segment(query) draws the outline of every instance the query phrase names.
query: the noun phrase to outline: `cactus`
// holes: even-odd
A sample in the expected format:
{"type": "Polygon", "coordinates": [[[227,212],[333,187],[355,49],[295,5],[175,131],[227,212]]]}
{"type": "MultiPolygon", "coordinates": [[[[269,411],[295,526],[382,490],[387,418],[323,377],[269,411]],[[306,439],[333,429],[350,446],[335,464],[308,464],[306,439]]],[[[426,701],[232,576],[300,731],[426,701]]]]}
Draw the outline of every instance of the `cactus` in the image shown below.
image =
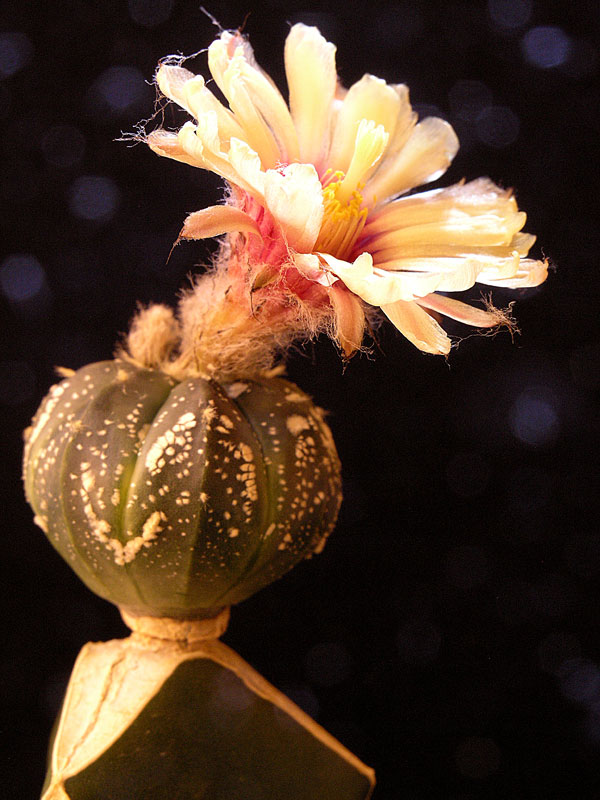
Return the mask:
{"type": "Polygon", "coordinates": [[[335,48],[313,27],[293,25],[284,48],[290,107],[257,63],[242,33],[223,31],[208,49],[209,69],[229,108],[176,57],[163,60],[155,77],[160,92],[194,117],[177,132],[165,129],[135,134],[159,155],[220,174],[227,181],[226,203],[197,210],[186,217],[177,241],[225,235],[211,268],[182,294],[177,311],[155,304],[138,312],[118,359],[85,366],[52,388],[28,431],[24,472],[26,492],[40,527],[89,588],[117,605],[134,633],[126,640],[85,647],[74,671],[52,748],[44,800],[146,799],[151,800],[365,799],[372,792],[373,774],[219,642],[232,604],[242,601],[321,548],[334,525],[341,499],[339,459],[322,413],[298,387],[272,375],[292,344],[328,333],[346,360],[363,349],[363,336],[383,313],[420,351],[448,355],[452,342],[434,317],[442,315],[479,328],[515,327],[509,311],[474,307],[446,295],[479,283],[514,288],[540,285],[547,276],[548,263],[526,257],[535,237],[521,232],[525,219],[511,194],[485,178],[419,195],[407,192],[442,175],[456,152],[459,142],[450,125],[439,118],[416,121],[405,85],[392,86],[368,74],[345,93],[336,81],[335,48]],[[226,686],[239,701],[232,712],[226,686]]]}
{"type": "Polygon", "coordinates": [[[340,508],[340,465],[329,428],[309,397],[290,382],[274,376],[221,384],[198,376],[179,381],[163,373],[117,359],[86,366],[52,387],[27,432],[24,467],[25,489],[38,523],[61,554],[90,589],[119,606],[124,620],[134,631],[128,639],[85,645],[75,666],[51,743],[43,800],[150,799],[210,797],[214,800],[274,798],[362,800],[370,795],[375,781],[370,770],[218,639],[227,626],[230,604],[239,602],[288,571],[297,561],[321,549],[340,508]]]}
{"type": "Polygon", "coordinates": [[[287,572],[294,564],[322,547],[335,522],[341,500],[339,462],[331,434],[321,412],[298,387],[278,377],[223,384],[197,377],[178,382],[157,370],[143,369],[120,359],[87,365],[54,386],[38,411],[27,436],[24,473],[27,498],[50,541],[90,589],[131,615],[191,619],[215,616],[221,608],[239,602],[287,572]]]}

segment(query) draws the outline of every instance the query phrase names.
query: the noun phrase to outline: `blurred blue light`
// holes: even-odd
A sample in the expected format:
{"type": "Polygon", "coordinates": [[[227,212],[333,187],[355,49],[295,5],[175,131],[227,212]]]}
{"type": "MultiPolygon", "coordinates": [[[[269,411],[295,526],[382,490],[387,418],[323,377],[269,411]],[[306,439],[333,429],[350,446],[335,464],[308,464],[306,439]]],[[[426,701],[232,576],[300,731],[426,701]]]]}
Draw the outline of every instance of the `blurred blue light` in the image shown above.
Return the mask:
{"type": "Polygon", "coordinates": [[[147,88],[144,76],[139,69],[129,66],[115,66],[107,69],[97,78],[91,90],[96,90],[104,102],[115,112],[122,112],[143,101],[146,94],[147,88]]]}
{"type": "Polygon", "coordinates": [[[45,272],[37,259],[29,254],[14,254],[7,257],[0,266],[0,288],[9,301],[16,303],[22,303],[32,299],[41,292],[45,285],[45,272]]]}
{"type": "MultiPolygon", "coordinates": [[[[319,701],[316,695],[308,685],[304,684],[284,684],[281,688],[285,695],[300,707],[306,713],[314,719],[318,717],[320,709],[319,701]]],[[[275,720],[278,725],[282,727],[289,727],[295,724],[288,714],[280,709],[275,709],[275,720]]]]}
{"type": "Polygon", "coordinates": [[[568,698],[584,705],[589,705],[600,700],[600,671],[597,665],[588,659],[580,658],[566,660],[559,668],[559,676],[563,694],[568,698]]]}
{"type": "Polygon", "coordinates": [[[538,68],[547,69],[562,65],[568,60],[571,50],[571,43],[567,34],[559,26],[539,26],[531,29],[524,35],[521,44],[523,55],[527,61],[538,68]]]}
{"type": "Polygon", "coordinates": [[[500,149],[514,143],[518,137],[520,127],[519,118],[510,108],[502,106],[487,106],[478,116],[476,122],[476,134],[480,141],[493,148],[500,149]]]}
{"type": "Polygon", "coordinates": [[[118,205],[120,198],[120,193],[115,183],[109,178],[102,176],[86,175],[78,178],[72,183],[69,193],[69,206],[73,215],[82,219],[93,221],[105,221],[112,217],[118,205]]]}
{"type": "Polygon", "coordinates": [[[0,33],[0,77],[9,77],[15,74],[26,66],[30,60],[33,54],[33,46],[30,40],[24,33],[16,31],[17,32],[4,32],[0,33]]]}
{"type": "Polygon", "coordinates": [[[554,441],[559,432],[560,424],[555,401],[542,389],[525,389],[517,398],[510,409],[510,426],[515,437],[525,444],[535,447],[546,445],[554,441]]]}
{"type": "Polygon", "coordinates": [[[234,715],[248,708],[255,700],[254,696],[237,675],[228,671],[224,671],[218,676],[215,687],[215,693],[210,704],[210,713],[212,720],[224,726],[227,725],[228,712],[234,715]]]}
{"type": "Polygon", "coordinates": [[[483,111],[491,105],[493,97],[490,89],[483,82],[472,80],[459,80],[452,87],[449,92],[449,101],[451,109],[456,116],[461,119],[470,122],[476,121],[483,111]]]}
{"type": "Polygon", "coordinates": [[[142,26],[150,28],[160,24],[168,19],[172,12],[174,4],[173,0],[128,0],[128,7],[129,13],[133,21],[142,26]]]}

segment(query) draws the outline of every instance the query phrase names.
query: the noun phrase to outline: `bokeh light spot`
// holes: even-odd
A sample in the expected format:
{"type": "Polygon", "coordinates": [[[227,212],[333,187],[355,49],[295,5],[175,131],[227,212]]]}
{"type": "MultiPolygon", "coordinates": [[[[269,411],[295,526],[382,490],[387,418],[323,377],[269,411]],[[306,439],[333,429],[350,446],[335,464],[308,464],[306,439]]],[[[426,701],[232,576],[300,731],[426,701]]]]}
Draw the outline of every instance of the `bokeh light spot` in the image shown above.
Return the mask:
{"type": "Polygon", "coordinates": [[[109,178],[102,176],[86,175],[78,178],[72,183],[69,193],[69,204],[72,214],[79,218],[92,221],[102,222],[106,221],[112,217],[118,205],[120,198],[120,193],[115,183],[109,178]]]}
{"type": "Polygon", "coordinates": [[[29,254],[14,254],[7,257],[0,266],[0,288],[9,301],[16,303],[23,303],[36,297],[43,290],[46,280],[44,270],[37,259],[29,254]]]}
{"type": "Polygon", "coordinates": [[[479,81],[471,80],[459,80],[452,87],[449,92],[449,100],[450,106],[454,114],[460,119],[471,122],[476,121],[483,111],[492,104],[492,92],[486,85],[479,81]]]}
{"type": "Polygon", "coordinates": [[[477,780],[485,779],[497,771],[501,761],[501,751],[493,739],[486,737],[473,736],[462,740],[455,751],[455,762],[459,773],[466,777],[477,780]]]}
{"type": "Polygon", "coordinates": [[[33,54],[33,45],[27,36],[21,32],[16,31],[14,32],[4,32],[0,33],[0,77],[6,78],[15,74],[25,67],[29,62],[33,54]]]}
{"type": "Polygon", "coordinates": [[[559,669],[559,675],[562,693],[568,698],[584,705],[600,700],[600,670],[597,665],[588,659],[579,658],[565,660],[559,669]]]}
{"type": "Polygon", "coordinates": [[[28,401],[33,397],[36,387],[36,377],[34,372],[30,365],[24,361],[15,360],[0,362],[0,402],[6,405],[15,406],[28,401]]]}
{"type": "Polygon", "coordinates": [[[85,147],[85,139],[81,131],[71,125],[58,125],[49,129],[42,139],[42,151],[47,162],[53,166],[62,167],[70,167],[79,163],[84,155],[85,147]]]}
{"type": "Polygon", "coordinates": [[[539,26],[531,29],[525,34],[521,42],[522,51],[525,58],[530,64],[542,69],[548,69],[562,65],[568,60],[571,50],[571,42],[566,33],[559,26],[539,26]]]}
{"type": "MultiPolygon", "coordinates": [[[[284,694],[303,710],[306,713],[314,719],[318,717],[320,709],[319,701],[316,695],[308,685],[302,684],[288,684],[281,687],[284,694]]],[[[275,720],[281,727],[289,727],[294,725],[295,723],[285,711],[277,708],[275,711],[275,720]]]]}
{"type": "Polygon", "coordinates": [[[533,447],[548,445],[556,439],[560,427],[557,408],[553,401],[543,389],[525,389],[517,398],[510,409],[510,425],[513,435],[523,443],[533,447]]]}
{"type": "Polygon", "coordinates": [[[307,677],[311,682],[323,686],[334,686],[344,681],[349,675],[351,671],[351,664],[349,655],[344,646],[336,642],[328,642],[319,644],[311,648],[305,657],[305,669],[307,677]]]}
{"type": "Polygon", "coordinates": [[[128,0],[128,8],[130,16],[134,22],[144,27],[150,28],[158,25],[168,20],[172,12],[174,3],[173,0],[128,0]]]}
{"type": "Polygon", "coordinates": [[[143,75],[139,69],[129,66],[113,66],[104,71],[97,79],[92,87],[92,94],[98,94],[101,99],[113,112],[120,113],[126,111],[144,100],[148,88],[143,75]]]}
{"type": "Polygon", "coordinates": [[[520,126],[519,119],[510,108],[502,106],[488,106],[478,116],[476,122],[476,135],[481,142],[496,149],[501,149],[515,142],[518,138],[520,126]]]}
{"type": "Polygon", "coordinates": [[[253,694],[236,675],[228,671],[223,671],[216,680],[209,704],[209,713],[212,721],[217,729],[227,730],[232,720],[236,718],[239,714],[247,709],[254,703],[255,699],[253,694]]]}

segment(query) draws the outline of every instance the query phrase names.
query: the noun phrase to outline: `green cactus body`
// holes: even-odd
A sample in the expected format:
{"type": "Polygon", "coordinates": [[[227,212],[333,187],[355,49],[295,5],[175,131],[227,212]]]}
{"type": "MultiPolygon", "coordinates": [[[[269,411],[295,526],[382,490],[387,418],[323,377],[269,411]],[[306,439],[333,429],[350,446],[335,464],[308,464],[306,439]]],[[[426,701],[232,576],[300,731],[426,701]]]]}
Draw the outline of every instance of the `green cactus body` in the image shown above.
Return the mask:
{"type": "Polygon", "coordinates": [[[333,526],[341,503],[339,462],[330,431],[319,409],[295,385],[276,377],[222,385],[202,378],[190,378],[179,383],[161,372],[139,368],[125,361],[115,360],[87,365],[52,388],[28,430],[24,469],[26,495],[46,536],[91,590],[135,615],[193,618],[213,615],[218,608],[241,601],[288,571],[296,562],[320,549],[333,526]]]}

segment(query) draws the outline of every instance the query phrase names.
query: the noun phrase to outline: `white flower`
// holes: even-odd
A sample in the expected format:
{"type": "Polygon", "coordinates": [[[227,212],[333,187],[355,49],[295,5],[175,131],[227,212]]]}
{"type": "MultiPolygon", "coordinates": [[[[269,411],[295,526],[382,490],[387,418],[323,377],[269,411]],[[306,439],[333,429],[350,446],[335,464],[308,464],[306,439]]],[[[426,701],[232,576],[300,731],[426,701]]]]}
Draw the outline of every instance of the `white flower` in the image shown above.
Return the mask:
{"type": "Polygon", "coordinates": [[[432,314],[438,313],[477,327],[495,326],[505,318],[499,311],[474,307],[440,293],[464,291],[476,283],[513,288],[539,285],[547,277],[547,264],[526,257],[535,237],[520,232],[526,220],[511,194],[485,178],[419,194],[408,194],[413,188],[432,181],[444,173],[458,149],[458,139],[449,123],[432,117],[418,121],[410,105],[407,88],[366,75],[346,91],[338,84],[334,48],[315,28],[299,24],[292,28],[285,45],[285,66],[289,91],[289,107],[268,75],[256,64],[250,44],[237,33],[224,32],[208,49],[208,62],[213,79],[230,106],[225,108],[201,78],[180,66],[162,63],[155,78],[162,93],[188,111],[193,119],[175,133],[160,129],[148,135],[147,142],[155,152],[220,174],[232,187],[227,203],[190,214],[185,221],[181,238],[204,238],[229,233],[233,268],[246,276],[250,288],[271,300],[282,287],[295,293],[302,303],[330,307],[336,338],[347,356],[360,346],[364,329],[364,304],[381,308],[398,329],[423,352],[448,354],[451,342],[432,314]]]}

